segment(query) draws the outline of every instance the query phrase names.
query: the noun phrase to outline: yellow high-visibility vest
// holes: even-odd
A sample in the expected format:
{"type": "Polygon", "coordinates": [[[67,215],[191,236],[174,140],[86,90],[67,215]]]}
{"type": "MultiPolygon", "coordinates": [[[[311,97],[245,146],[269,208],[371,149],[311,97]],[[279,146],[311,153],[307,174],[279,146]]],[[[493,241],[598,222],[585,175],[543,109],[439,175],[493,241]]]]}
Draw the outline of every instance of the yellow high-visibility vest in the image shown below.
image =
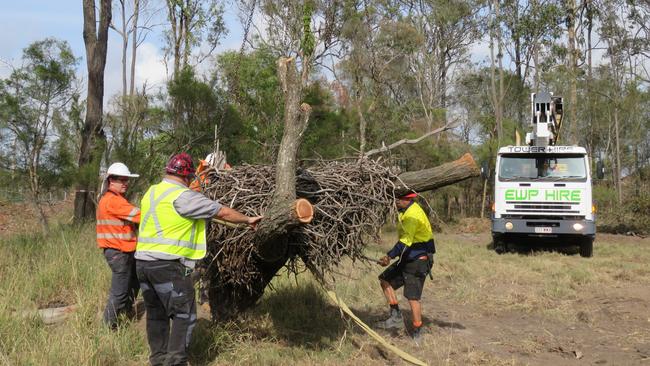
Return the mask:
{"type": "Polygon", "coordinates": [[[173,205],[174,200],[190,189],[164,181],[150,187],[143,197],[141,203],[141,218],[136,252],[151,252],[168,254],[195,260],[203,258],[206,253],[206,222],[202,219],[192,219],[186,218],[177,213],[173,205]]]}
{"type": "Polygon", "coordinates": [[[411,247],[415,243],[420,243],[427,242],[433,239],[432,229],[429,221],[424,211],[417,202],[413,202],[404,212],[400,212],[398,216],[398,221],[397,230],[398,228],[399,241],[406,245],[407,247],[411,247]]]}

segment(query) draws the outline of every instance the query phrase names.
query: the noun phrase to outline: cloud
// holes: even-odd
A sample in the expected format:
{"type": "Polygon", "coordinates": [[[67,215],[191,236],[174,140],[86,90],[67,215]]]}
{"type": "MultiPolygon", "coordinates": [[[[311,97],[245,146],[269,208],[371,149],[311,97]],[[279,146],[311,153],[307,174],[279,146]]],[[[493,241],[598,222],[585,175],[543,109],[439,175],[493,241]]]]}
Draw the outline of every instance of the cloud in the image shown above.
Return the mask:
{"type": "Polygon", "coordinates": [[[157,87],[166,84],[167,76],[164,61],[164,57],[161,50],[155,45],[151,43],[145,42],[139,48],[136,63],[136,86],[142,86],[146,81],[147,87],[157,87]]]}
{"type": "Polygon", "coordinates": [[[490,48],[489,41],[482,39],[472,43],[469,49],[469,53],[471,62],[479,64],[490,63],[490,48]]]}
{"type": "MultiPolygon", "coordinates": [[[[163,58],[162,52],[156,45],[146,42],[139,46],[137,55],[135,73],[135,86],[139,91],[145,83],[148,89],[164,86],[167,78],[163,58]]],[[[109,45],[105,73],[105,103],[113,97],[122,93],[122,65],[121,44],[119,38],[115,37],[109,45]]],[[[127,59],[127,75],[130,74],[131,61],[129,48],[127,59]]],[[[130,82],[127,78],[127,89],[130,82]]]]}

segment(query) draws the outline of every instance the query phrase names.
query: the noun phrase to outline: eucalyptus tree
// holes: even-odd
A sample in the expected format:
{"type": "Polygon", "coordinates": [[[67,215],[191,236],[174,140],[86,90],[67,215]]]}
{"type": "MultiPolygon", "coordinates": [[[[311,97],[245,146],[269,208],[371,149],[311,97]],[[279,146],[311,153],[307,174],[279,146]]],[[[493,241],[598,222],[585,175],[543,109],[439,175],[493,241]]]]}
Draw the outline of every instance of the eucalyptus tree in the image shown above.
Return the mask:
{"type": "Polygon", "coordinates": [[[376,144],[404,137],[405,132],[429,133],[437,125],[448,124],[447,111],[451,106],[448,97],[457,70],[469,60],[469,46],[479,38],[480,3],[473,1],[431,1],[361,1],[349,2],[342,35],[344,54],[339,67],[341,81],[350,88],[351,107],[356,111],[360,133],[360,151],[364,150],[367,140],[376,144]]]}
{"type": "Polygon", "coordinates": [[[135,167],[139,165],[131,155],[136,154],[136,148],[142,141],[144,131],[151,125],[147,119],[151,97],[147,92],[146,82],[140,90],[136,90],[136,65],[138,54],[138,50],[156,25],[161,9],[156,9],[156,3],[150,0],[119,0],[114,3],[117,21],[112,21],[110,27],[121,38],[121,67],[122,87],[121,94],[113,97],[110,102],[111,112],[107,117],[106,129],[107,143],[104,154],[107,165],[111,159],[116,159],[126,162],[128,166],[135,167]]]}
{"type": "Polygon", "coordinates": [[[227,31],[223,18],[224,8],[224,2],[217,0],[165,0],[167,10],[168,28],[165,32],[165,59],[172,62],[172,79],[188,66],[197,66],[212,54],[227,31]]]}
{"type": "Polygon", "coordinates": [[[22,66],[15,69],[7,79],[0,81],[0,124],[7,129],[17,142],[19,156],[16,160],[27,171],[31,201],[39,214],[41,224],[44,230],[48,230],[48,222],[40,203],[42,187],[41,171],[44,163],[44,156],[48,155],[49,149],[57,140],[53,134],[57,128],[65,132],[67,126],[63,122],[70,109],[71,103],[75,97],[75,74],[77,62],[68,43],[51,38],[31,44],[23,51],[22,66]]]}
{"type": "Polygon", "coordinates": [[[504,11],[506,15],[503,20],[505,39],[511,40],[504,43],[504,48],[514,65],[514,72],[517,77],[515,85],[508,85],[507,89],[515,89],[519,92],[512,94],[518,102],[517,111],[517,120],[522,130],[526,125],[529,99],[525,89],[527,85],[532,86],[533,91],[539,91],[539,75],[544,72],[539,60],[540,53],[550,49],[549,45],[562,35],[561,25],[563,18],[560,2],[555,0],[537,0],[525,1],[509,0],[504,2],[504,11]]]}
{"type": "Polygon", "coordinates": [[[621,162],[621,136],[622,132],[621,110],[624,97],[624,92],[626,81],[626,44],[628,44],[628,34],[624,24],[619,17],[624,13],[625,9],[623,4],[618,4],[613,1],[605,1],[602,5],[600,21],[601,20],[600,36],[604,41],[606,45],[606,53],[609,58],[609,63],[608,67],[610,72],[612,82],[607,89],[601,92],[608,98],[612,108],[610,124],[614,129],[614,179],[617,193],[618,203],[621,204],[623,200],[623,195],[622,178],[623,168],[621,162]]]}
{"type": "Polygon", "coordinates": [[[376,144],[389,138],[405,124],[404,119],[406,107],[412,100],[410,93],[414,85],[414,79],[409,64],[409,57],[419,48],[423,38],[412,23],[390,5],[382,6],[376,2],[364,1],[346,2],[346,14],[341,35],[342,58],[337,66],[335,75],[339,84],[346,87],[350,104],[342,106],[355,111],[359,126],[359,150],[362,155],[366,149],[367,142],[376,144]]]}
{"type": "MultiPolygon", "coordinates": [[[[227,31],[223,18],[224,8],[223,2],[216,0],[203,1],[199,0],[165,0],[167,8],[168,27],[165,32],[165,63],[172,62],[172,73],[168,78],[169,83],[179,83],[176,79],[182,77],[182,73],[193,73],[197,66],[212,54],[227,31]]],[[[170,102],[171,108],[171,131],[182,130],[188,127],[187,120],[183,120],[183,115],[187,115],[188,111],[183,109],[180,101],[171,96],[170,102]]]]}
{"type": "Polygon", "coordinates": [[[469,47],[480,39],[480,13],[482,6],[481,1],[467,0],[454,0],[450,1],[432,0],[419,0],[413,2],[407,9],[407,17],[411,20],[422,39],[419,49],[411,56],[411,71],[416,79],[416,92],[422,101],[422,111],[428,120],[428,124],[432,123],[429,110],[433,108],[446,109],[448,105],[449,84],[454,67],[461,65],[469,61],[469,47]]]}

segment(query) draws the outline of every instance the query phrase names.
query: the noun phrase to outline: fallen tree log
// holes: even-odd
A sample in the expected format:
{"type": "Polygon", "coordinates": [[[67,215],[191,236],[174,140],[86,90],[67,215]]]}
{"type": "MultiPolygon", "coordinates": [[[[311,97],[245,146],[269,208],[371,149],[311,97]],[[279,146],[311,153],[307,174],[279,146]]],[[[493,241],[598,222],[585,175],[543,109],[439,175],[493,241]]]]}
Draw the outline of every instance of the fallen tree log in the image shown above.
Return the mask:
{"type": "Polygon", "coordinates": [[[446,163],[436,167],[422,170],[402,173],[398,176],[400,184],[394,190],[399,194],[405,194],[411,191],[417,192],[421,192],[433,190],[462,181],[471,177],[476,177],[480,175],[480,170],[470,153],[466,153],[460,158],[454,161],[446,163]]]}
{"type": "MultiPolygon", "coordinates": [[[[297,261],[302,260],[310,270],[325,274],[338,265],[345,256],[360,261],[368,238],[378,238],[379,230],[388,218],[394,218],[394,197],[415,187],[418,192],[443,187],[478,175],[478,168],[469,154],[457,160],[429,169],[397,175],[378,161],[365,159],[353,162],[321,161],[308,168],[297,168],[294,188],[297,196],[313,204],[313,221],[306,225],[282,225],[280,220],[272,220],[276,228],[269,225],[265,236],[247,229],[215,225],[210,228],[208,239],[209,249],[204,278],[209,282],[209,298],[214,319],[219,320],[234,316],[255,304],[277,272],[284,266],[297,273],[297,261]],[[261,246],[259,240],[262,236],[266,238],[261,246]]],[[[205,194],[247,214],[255,215],[267,211],[273,197],[277,174],[275,166],[242,166],[229,171],[211,171],[209,179],[212,184],[204,189],[205,194]]]]}
{"type": "Polygon", "coordinates": [[[48,308],[39,309],[35,311],[26,311],[18,312],[18,315],[24,318],[30,318],[36,316],[46,325],[50,325],[60,323],[64,321],[72,314],[78,309],[78,305],[74,304],[65,306],[48,308]]]}

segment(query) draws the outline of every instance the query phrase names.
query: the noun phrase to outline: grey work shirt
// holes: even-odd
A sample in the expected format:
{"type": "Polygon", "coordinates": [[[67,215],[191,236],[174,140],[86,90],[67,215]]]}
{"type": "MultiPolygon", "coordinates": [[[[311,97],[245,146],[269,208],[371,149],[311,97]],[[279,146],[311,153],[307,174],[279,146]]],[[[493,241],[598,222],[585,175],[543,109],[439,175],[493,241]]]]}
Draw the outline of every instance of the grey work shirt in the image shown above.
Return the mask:
{"type": "MultiPolygon", "coordinates": [[[[188,189],[182,193],[173,201],[173,205],[178,214],[186,218],[193,219],[206,219],[207,222],[218,213],[222,206],[219,202],[210,199],[198,192],[188,189]]],[[[134,257],[139,260],[149,261],[164,260],[175,260],[179,259],[186,267],[195,268],[196,261],[179,256],[164,253],[148,252],[139,252],[136,250],[134,257]]],[[[164,182],[176,185],[187,189],[187,187],[178,182],[168,179],[163,179],[164,182]]]]}

